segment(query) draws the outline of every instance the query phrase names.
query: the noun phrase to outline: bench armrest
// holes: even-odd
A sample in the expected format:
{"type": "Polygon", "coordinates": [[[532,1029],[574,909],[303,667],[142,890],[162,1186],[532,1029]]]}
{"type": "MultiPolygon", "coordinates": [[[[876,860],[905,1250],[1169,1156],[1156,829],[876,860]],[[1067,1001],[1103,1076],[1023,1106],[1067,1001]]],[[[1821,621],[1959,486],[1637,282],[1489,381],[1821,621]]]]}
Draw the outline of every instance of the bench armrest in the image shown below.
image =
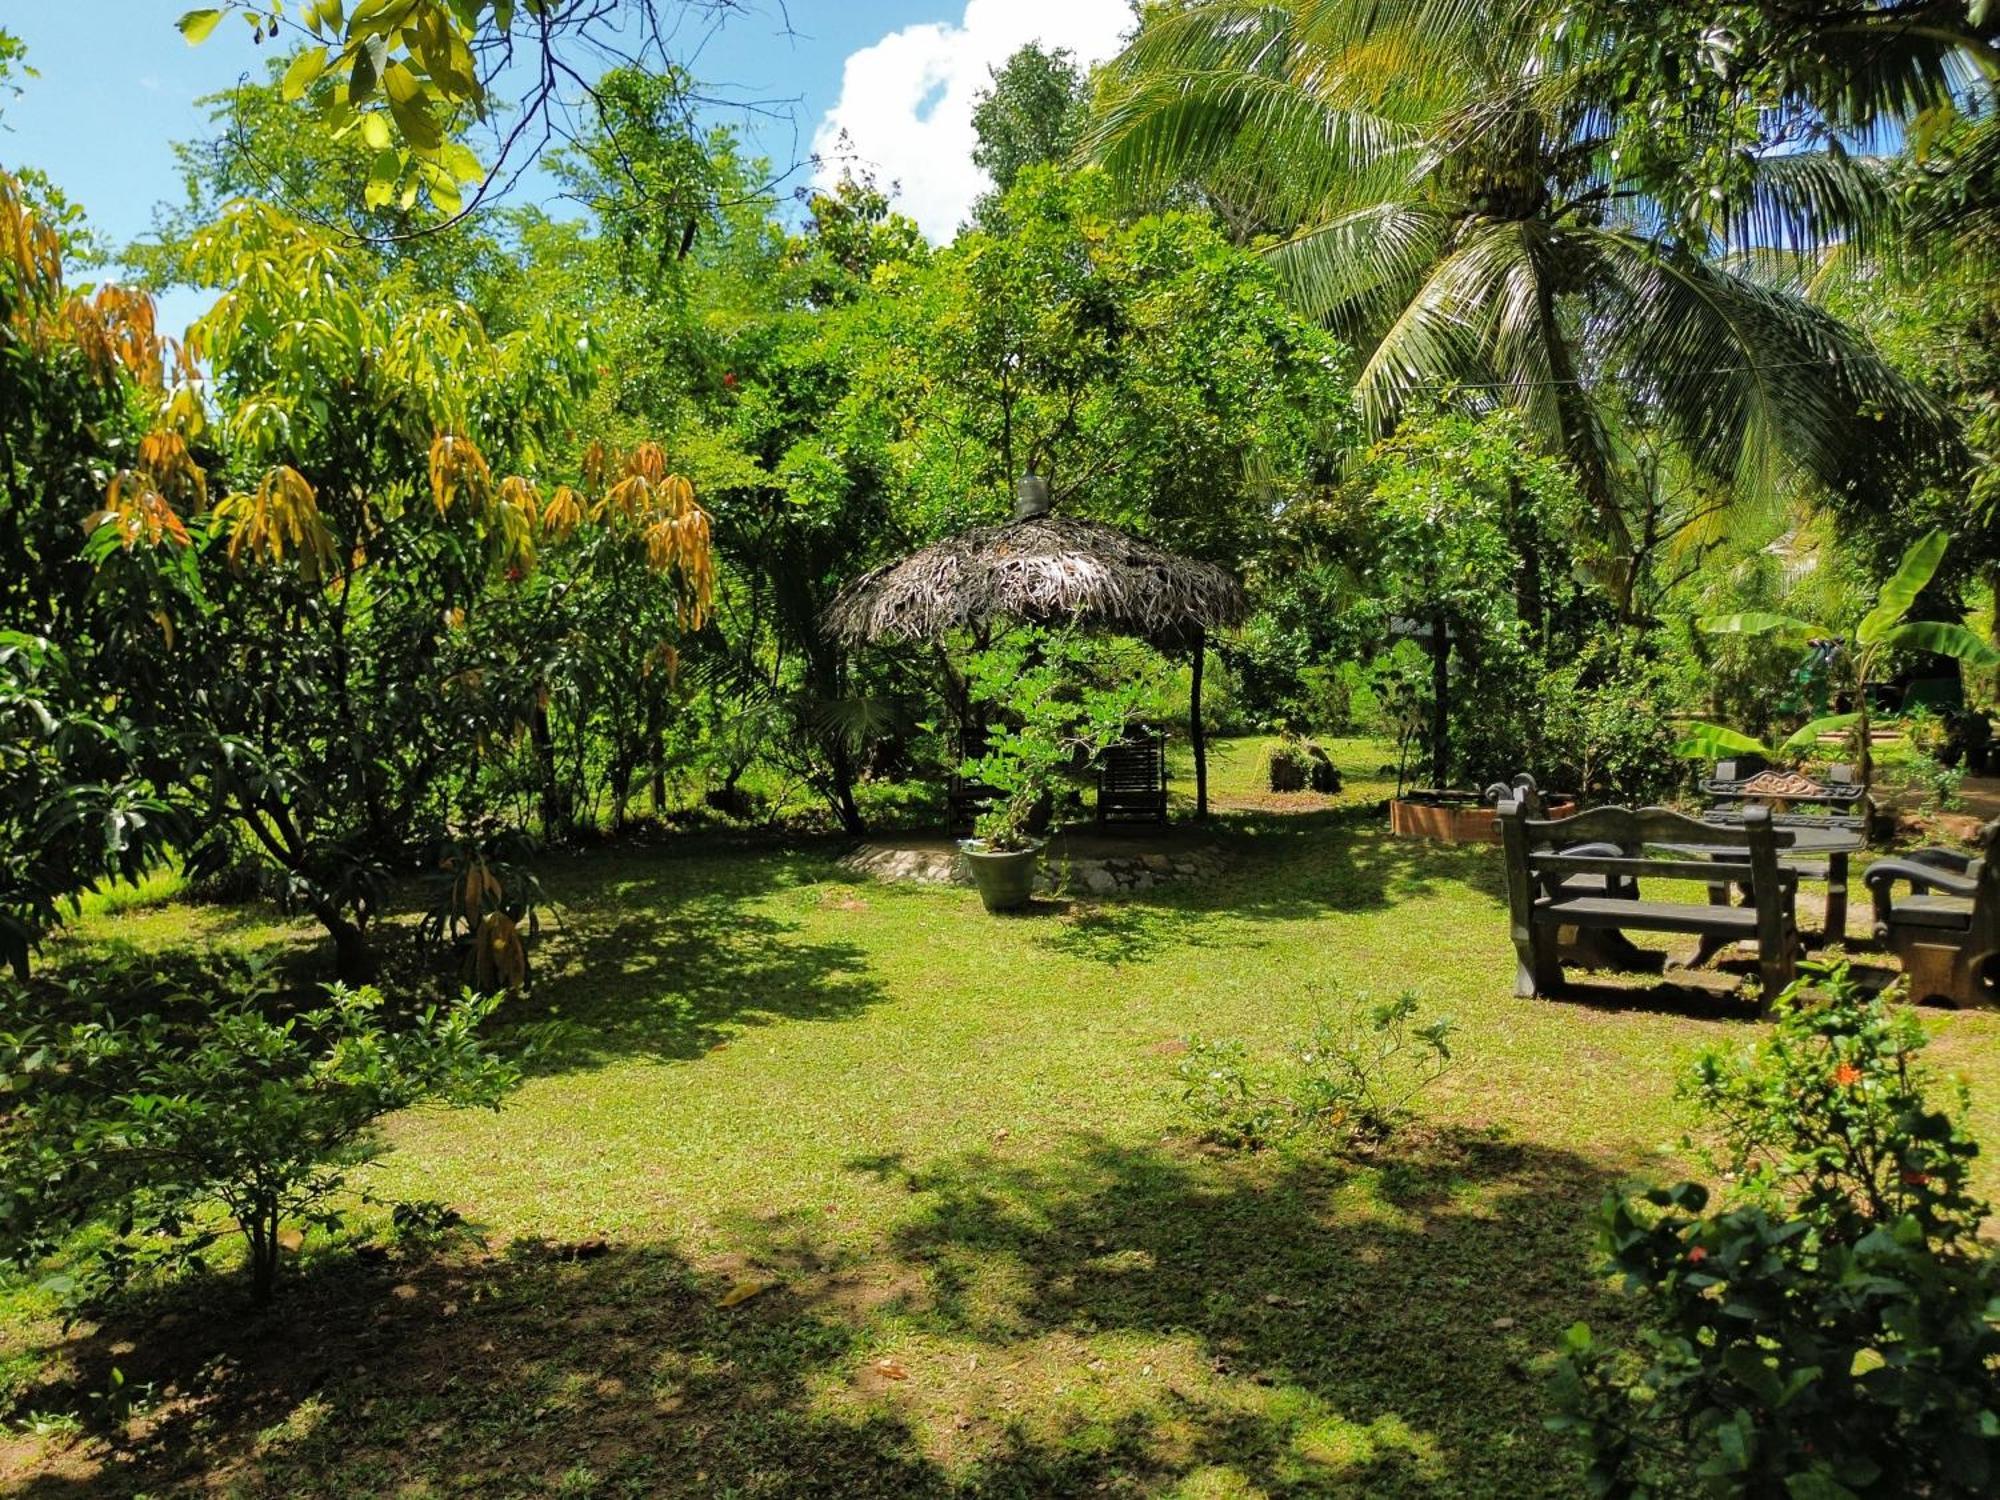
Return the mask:
{"type": "Polygon", "coordinates": [[[1898,881],[1908,881],[1920,894],[1932,889],[1953,895],[1971,897],[1977,894],[1978,882],[1975,878],[1912,859],[1888,858],[1871,863],[1864,875],[1864,880],[1879,896],[1887,894],[1898,881]]]}
{"type": "Polygon", "coordinates": [[[1960,851],[1933,847],[1916,850],[1898,858],[1903,861],[1930,866],[1961,875],[1969,874],[1971,865],[1978,856],[1960,851]]]}
{"type": "MultiPolygon", "coordinates": [[[[1918,858],[1887,858],[1871,864],[1862,876],[1870,891],[1878,937],[1886,931],[1892,916],[1896,885],[1906,881],[1919,896],[1935,889],[1950,895],[1971,897],[1977,894],[1978,880],[1918,858]]],[[[1926,854],[1939,854],[1947,851],[1921,851],[1926,854]]]]}

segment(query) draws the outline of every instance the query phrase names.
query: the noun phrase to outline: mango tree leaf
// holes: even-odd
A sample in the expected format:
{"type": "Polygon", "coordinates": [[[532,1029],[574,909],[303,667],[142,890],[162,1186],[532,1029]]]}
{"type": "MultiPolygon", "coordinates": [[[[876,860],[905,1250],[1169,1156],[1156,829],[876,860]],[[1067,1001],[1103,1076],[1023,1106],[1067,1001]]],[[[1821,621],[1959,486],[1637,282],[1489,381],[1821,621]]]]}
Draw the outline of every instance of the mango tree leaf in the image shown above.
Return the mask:
{"type": "Polygon", "coordinates": [[[179,18],[176,25],[190,45],[197,45],[206,40],[221,20],[223,13],[220,8],[202,8],[188,11],[179,18]]]}
{"type": "Polygon", "coordinates": [[[1881,636],[1881,643],[1896,649],[1931,652],[1982,668],[2000,665],[2000,651],[1974,632],[1961,625],[1934,621],[1916,621],[1897,626],[1881,636]]]}
{"type": "Polygon", "coordinates": [[[475,153],[460,143],[448,140],[439,150],[437,159],[439,163],[459,183],[476,182],[484,176],[484,169],[475,153]]]}
{"type": "Polygon", "coordinates": [[[1859,713],[1844,713],[1822,717],[1805,724],[1780,745],[1781,754],[1791,755],[1810,749],[1822,735],[1843,731],[1851,728],[1859,722],[1859,713]]]}
{"type": "Polygon", "coordinates": [[[1765,612],[1745,612],[1705,617],[1698,622],[1700,630],[1710,634],[1775,635],[1782,643],[1803,644],[1818,633],[1812,624],[1788,616],[1765,612]]]}
{"type": "Polygon", "coordinates": [[[395,150],[385,149],[377,153],[371,165],[370,174],[364,189],[364,203],[371,209],[384,207],[394,198],[401,173],[401,159],[395,150]]]}
{"type": "Polygon", "coordinates": [[[1882,641],[1903,617],[1932,578],[1941,562],[1949,540],[1947,532],[1934,528],[1907,551],[1894,575],[1882,585],[1876,605],[1857,628],[1856,637],[1862,645],[1872,645],[1882,641]]]}
{"type": "Polygon", "coordinates": [[[1683,757],[1710,760],[1733,754],[1758,754],[1770,759],[1775,757],[1772,751],[1760,741],[1725,726],[1706,722],[1698,722],[1688,727],[1687,733],[1676,748],[1676,753],[1683,757]]]}

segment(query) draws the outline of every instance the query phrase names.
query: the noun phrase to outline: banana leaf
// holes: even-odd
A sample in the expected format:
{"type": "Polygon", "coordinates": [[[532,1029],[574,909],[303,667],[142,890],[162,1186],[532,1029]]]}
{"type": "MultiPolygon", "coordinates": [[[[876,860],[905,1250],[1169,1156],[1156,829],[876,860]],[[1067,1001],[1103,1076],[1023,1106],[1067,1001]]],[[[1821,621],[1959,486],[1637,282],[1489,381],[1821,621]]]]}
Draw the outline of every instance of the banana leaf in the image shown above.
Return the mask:
{"type": "Polygon", "coordinates": [[[1712,634],[1775,635],[1782,643],[1803,644],[1815,635],[1815,626],[1795,618],[1769,612],[1744,612],[1706,617],[1698,621],[1700,630],[1712,634]]]}
{"type": "Polygon", "coordinates": [[[1782,755],[1793,755],[1812,748],[1821,735],[1850,729],[1860,721],[1860,714],[1852,712],[1827,716],[1808,722],[1790,736],[1779,748],[1782,755]]]}
{"type": "Polygon", "coordinates": [[[1935,574],[1946,549],[1949,536],[1941,529],[1933,529],[1908,550],[1894,575],[1882,585],[1876,605],[1857,627],[1856,638],[1863,646],[1885,641],[1935,574]]]}
{"type": "Polygon", "coordinates": [[[2000,652],[1974,632],[1961,625],[1934,621],[1917,621],[1900,625],[1884,633],[1880,642],[1897,649],[1931,652],[1961,661],[1976,667],[2000,666],[2000,652]]]}
{"type": "Polygon", "coordinates": [[[1757,754],[1769,759],[1776,758],[1774,752],[1760,741],[1722,725],[1700,722],[1689,727],[1688,732],[1676,748],[1678,754],[1686,758],[1712,760],[1735,754],[1757,754]]]}

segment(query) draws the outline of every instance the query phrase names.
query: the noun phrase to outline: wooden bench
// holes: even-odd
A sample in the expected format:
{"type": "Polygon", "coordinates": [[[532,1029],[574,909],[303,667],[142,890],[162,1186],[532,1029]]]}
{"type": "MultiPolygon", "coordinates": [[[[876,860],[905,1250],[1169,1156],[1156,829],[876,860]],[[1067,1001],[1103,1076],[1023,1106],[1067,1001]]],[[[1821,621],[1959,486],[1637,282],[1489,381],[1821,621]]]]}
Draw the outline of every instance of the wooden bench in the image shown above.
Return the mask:
{"type": "MultiPolygon", "coordinates": [[[[1564,931],[1559,953],[1562,960],[1590,969],[1659,972],[1664,966],[1664,954],[1639,948],[1616,929],[1581,929],[1572,927],[1564,931]]],[[[1532,774],[1519,773],[1509,782],[1496,782],[1486,787],[1482,800],[1496,808],[1510,797],[1521,802],[1529,819],[1547,820],[1546,800],[1532,774]]],[[[1570,875],[1560,883],[1567,894],[1631,900],[1639,898],[1636,880],[1623,875],[1596,873],[1570,875]]],[[[1563,849],[1565,854],[1618,856],[1624,851],[1617,844],[1594,842],[1563,849]]]]}
{"type": "Polygon", "coordinates": [[[1908,856],[1879,860],[1863,874],[1873,899],[1876,938],[1897,956],[1906,976],[1912,1001],[1937,1000],[1960,1006],[1992,1006],[2000,1002],[1995,959],[2000,950],[2000,822],[1996,820],[1983,826],[1978,856],[1942,849],[1923,849],[1908,856]],[[1908,885],[1910,894],[1897,898],[1897,886],[1908,885]]]}
{"type": "Polygon", "coordinates": [[[1854,780],[1854,766],[1842,764],[1831,766],[1827,781],[1819,782],[1775,770],[1757,755],[1716,762],[1713,776],[1701,782],[1701,790],[1715,803],[1703,817],[1723,821],[1738,818],[1746,805],[1770,805],[1777,826],[1850,827],[1866,834],[1873,806],[1864,788],[1854,780]],[[1760,776],[1786,777],[1798,783],[1798,790],[1772,794],[1754,790],[1760,776]],[[1803,807],[1817,811],[1794,810],[1803,807]]]}
{"type": "Polygon", "coordinates": [[[1164,736],[1144,733],[1107,749],[1099,756],[1096,813],[1098,824],[1167,824],[1168,818],[1167,764],[1164,736]]]}
{"type": "Polygon", "coordinates": [[[1747,807],[1739,824],[1722,827],[1663,808],[1599,808],[1556,821],[1533,818],[1519,796],[1505,798],[1498,805],[1505,854],[1512,937],[1518,953],[1516,994],[1524,997],[1558,995],[1565,988],[1561,960],[1564,930],[1656,931],[1755,943],[1766,1004],[1792,981],[1799,944],[1795,911],[1796,876],[1780,866],[1778,850],[1792,842],[1790,832],[1776,828],[1767,809],[1747,807]],[[1649,901],[1638,894],[1641,878],[1696,880],[1712,887],[1718,881],[1741,885],[1749,895],[1747,905],[1649,901]],[[1648,844],[1718,847],[1747,846],[1747,860],[1651,859],[1643,853],[1648,844]]]}

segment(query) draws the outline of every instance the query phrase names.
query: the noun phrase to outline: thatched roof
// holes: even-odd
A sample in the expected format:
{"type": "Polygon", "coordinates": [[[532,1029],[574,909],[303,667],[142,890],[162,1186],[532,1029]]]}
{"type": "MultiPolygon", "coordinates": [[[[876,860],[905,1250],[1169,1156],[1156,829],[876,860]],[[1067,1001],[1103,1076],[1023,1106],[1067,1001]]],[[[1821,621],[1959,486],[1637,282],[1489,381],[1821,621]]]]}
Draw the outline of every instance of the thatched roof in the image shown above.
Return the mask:
{"type": "Polygon", "coordinates": [[[1074,624],[1165,642],[1187,639],[1195,626],[1211,629],[1242,623],[1249,606],[1241,584],[1221,567],[1176,556],[1109,526],[1069,517],[1045,514],[994,525],[974,527],[865,574],[844,588],[826,610],[825,622],[831,633],[851,643],[903,640],[935,643],[953,629],[1006,620],[1043,624],[1074,624]]]}

